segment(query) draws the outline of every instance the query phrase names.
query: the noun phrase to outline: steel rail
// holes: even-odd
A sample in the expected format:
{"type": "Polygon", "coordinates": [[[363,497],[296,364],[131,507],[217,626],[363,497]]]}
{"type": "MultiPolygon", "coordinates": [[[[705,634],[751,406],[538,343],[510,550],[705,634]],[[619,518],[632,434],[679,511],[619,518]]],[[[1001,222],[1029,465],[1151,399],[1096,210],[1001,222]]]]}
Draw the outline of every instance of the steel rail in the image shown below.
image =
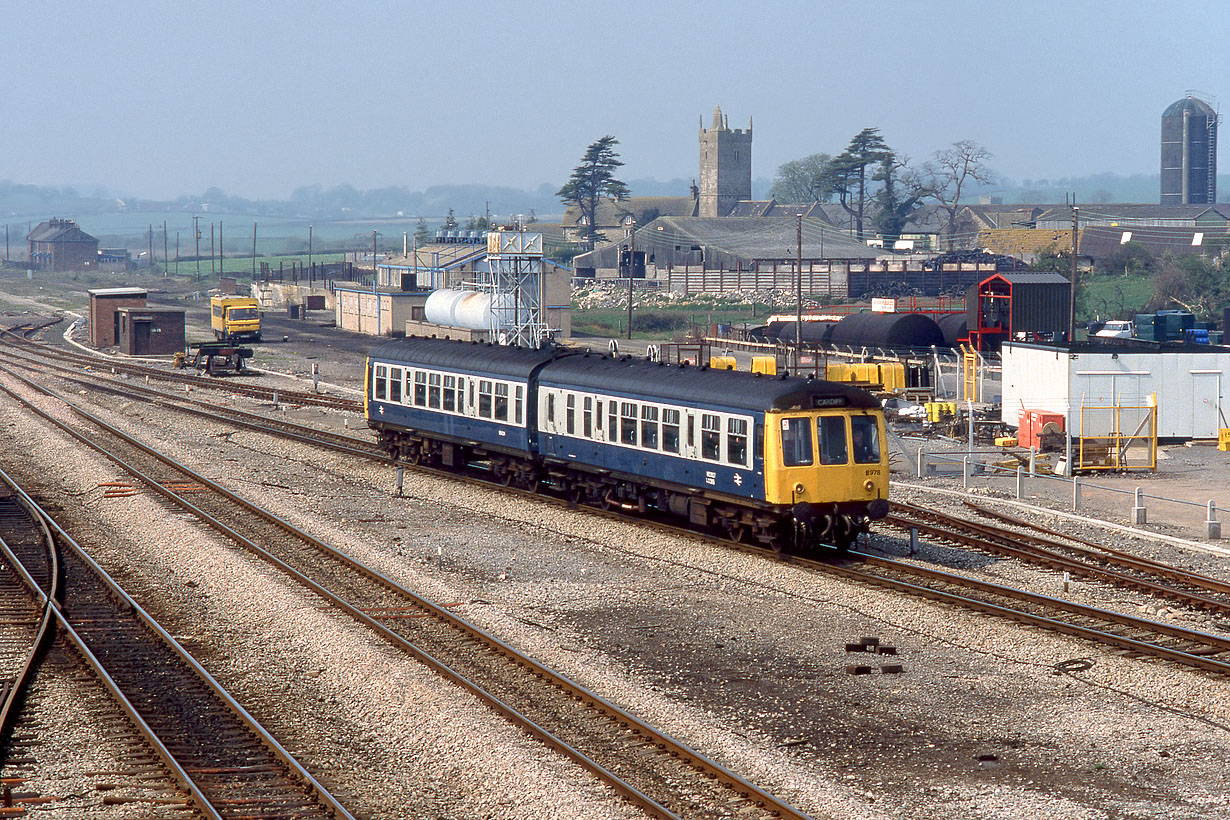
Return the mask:
{"type": "Polygon", "coordinates": [[[1075,574],[1145,591],[1157,597],[1182,601],[1211,611],[1230,612],[1230,600],[1214,598],[1191,589],[1230,592],[1230,588],[1222,582],[1152,561],[1133,561],[1113,556],[1101,556],[1080,548],[1074,548],[1049,540],[960,518],[941,511],[895,502],[895,509],[906,511],[904,515],[896,511],[890,513],[886,522],[903,530],[914,528],[940,539],[994,554],[1006,555],[1075,574]],[[1141,577],[1065,555],[1061,551],[1076,552],[1083,557],[1131,570],[1151,577],[1141,577]],[[1168,585],[1162,581],[1189,585],[1187,589],[1168,585]]]}
{"type": "MultiPolygon", "coordinates": [[[[807,815],[681,742],[664,733],[555,670],[527,656],[477,626],[409,590],[374,569],[292,525],[285,520],[106,423],[50,389],[0,366],[0,370],[62,403],[88,421],[220,495],[428,611],[441,620],[474,637],[515,664],[549,680],[568,692],[572,697],[604,712],[617,723],[631,727],[632,734],[641,734],[672,757],[714,777],[745,799],[765,806],[768,813],[781,817],[804,820],[807,815]]],[[[511,707],[368,615],[191,502],[117,456],[0,385],[1,390],[13,396],[37,414],[121,466],[158,493],[201,518],[207,524],[253,552],[399,647],[490,704],[495,710],[524,726],[529,732],[589,770],[621,794],[655,816],[675,820],[679,817],[612,773],[511,707]]]]}
{"type": "MultiPolygon", "coordinates": [[[[189,653],[154,619],[110,577],[84,549],[1,470],[3,478],[27,503],[39,511],[40,516],[74,553],[143,624],[148,628],[185,664],[190,667],[206,686],[270,751],[323,804],[338,817],[354,820],[353,815],[335,798],[189,653]]],[[[140,730],[148,739],[177,781],[192,793],[202,807],[210,806],[210,802],[145,720],[57,607],[53,608],[59,627],[80,651],[140,730]]],[[[25,401],[1,385],[2,390],[20,401],[25,401]]],[[[210,808],[211,816],[220,816],[210,808]]],[[[39,408],[30,408],[41,414],[39,408]]]]}
{"type": "Polygon", "coordinates": [[[76,353],[60,349],[44,343],[37,343],[22,337],[13,331],[0,329],[0,337],[9,336],[23,349],[37,351],[41,355],[95,367],[107,367],[116,371],[148,376],[158,380],[176,382],[213,390],[234,392],[261,398],[285,400],[289,403],[318,406],[355,412],[361,412],[362,402],[358,400],[309,392],[230,382],[182,373],[170,373],[166,370],[76,353]]]}
{"type": "MultiPolygon", "coordinates": [[[[1143,654],[1159,655],[1171,661],[1220,672],[1227,672],[1227,666],[1215,660],[1115,635],[1112,640],[1103,640],[1101,636],[1110,634],[1077,625],[1070,625],[1065,628],[1058,628],[1063,622],[1052,619],[1040,619],[1028,613],[1022,613],[1018,616],[1011,615],[1015,610],[996,605],[985,605],[972,606],[973,599],[963,602],[961,596],[944,595],[947,602],[1019,620],[1027,620],[1063,632],[1091,639],[1101,643],[1109,643],[1143,654]]],[[[675,534],[698,538],[729,547],[733,546],[751,553],[775,556],[773,552],[750,545],[736,544],[720,537],[687,529],[664,523],[625,515],[616,510],[606,511],[585,507],[586,511],[618,520],[634,520],[675,534]]],[[[1130,620],[1120,624],[1148,631],[1159,631],[1170,636],[1192,640],[1194,635],[1205,636],[1214,641],[1220,640],[1217,636],[1192,631],[1129,616],[1121,616],[1130,620]],[[1172,628],[1179,632],[1169,632],[1172,628]]],[[[492,488],[499,485],[477,478],[428,467],[416,466],[417,470],[429,474],[492,488]]],[[[500,489],[562,506],[576,507],[565,500],[513,488],[501,487],[500,489]]],[[[1038,596],[1038,601],[1049,601],[1051,606],[1067,604],[1078,609],[1072,610],[1089,617],[1094,611],[1089,607],[1081,612],[1081,605],[1045,596],[1038,596]]],[[[829,571],[833,565],[799,557],[791,558],[814,569],[829,571]]],[[[980,582],[960,576],[950,575],[942,579],[949,583],[961,583],[967,585],[980,582]]],[[[1013,589],[992,584],[985,588],[999,587],[997,595],[1013,589]]],[[[939,580],[942,575],[935,575],[934,579],[939,580]]],[[[1134,585],[1140,579],[1132,579],[1134,585]]],[[[266,431],[276,435],[277,431],[266,431]]],[[[387,461],[387,457],[377,459],[387,461]]],[[[905,591],[916,591],[912,588],[905,591]]]]}
{"type": "Polygon", "coordinates": [[[1037,539],[1044,546],[1075,551],[1079,549],[1063,543],[1059,539],[1074,542],[1090,549],[1079,551],[1095,560],[1122,562],[1128,566],[1146,571],[1159,570],[1174,574],[1179,579],[1212,591],[1230,594],[1230,582],[1184,569],[1109,546],[1100,544],[1077,535],[1061,532],[967,501],[964,503],[979,514],[1043,533],[1045,537],[1037,539]]]}
{"type": "MultiPolygon", "coordinates": [[[[32,677],[36,660],[46,648],[52,637],[51,625],[55,617],[54,610],[59,594],[59,557],[49,528],[39,509],[30,505],[29,499],[24,493],[14,492],[13,496],[41,532],[48,563],[48,578],[46,590],[31,574],[9,545],[0,536],[0,549],[9,561],[9,565],[18,575],[37,600],[41,611],[38,627],[33,640],[16,676],[11,682],[0,709],[0,737],[11,736],[14,705],[22,694],[32,677]]],[[[0,468],[0,481],[13,489],[18,489],[9,476],[0,468]]]]}

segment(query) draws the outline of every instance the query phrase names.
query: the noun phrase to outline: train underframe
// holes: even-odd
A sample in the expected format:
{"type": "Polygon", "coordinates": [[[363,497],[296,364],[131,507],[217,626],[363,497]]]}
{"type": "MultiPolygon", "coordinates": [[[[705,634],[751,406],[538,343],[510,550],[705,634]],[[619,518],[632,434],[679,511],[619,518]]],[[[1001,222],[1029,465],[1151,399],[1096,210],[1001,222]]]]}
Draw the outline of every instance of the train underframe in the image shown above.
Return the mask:
{"type": "Polygon", "coordinates": [[[869,528],[871,517],[880,517],[888,511],[886,502],[882,513],[864,502],[797,504],[791,507],[705,496],[685,487],[654,485],[640,478],[596,469],[580,469],[566,462],[534,460],[521,455],[394,430],[377,429],[378,445],[393,458],[409,464],[469,473],[485,472],[494,483],[537,493],[542,492],[564,497],[573,504],[607,510],[618,508],[645,516],[654,515],[688,523],[691,528],[720,534],[737,543],[757,544],[781,552],[801,553],[824,548],[846,549],[869,528]]]}

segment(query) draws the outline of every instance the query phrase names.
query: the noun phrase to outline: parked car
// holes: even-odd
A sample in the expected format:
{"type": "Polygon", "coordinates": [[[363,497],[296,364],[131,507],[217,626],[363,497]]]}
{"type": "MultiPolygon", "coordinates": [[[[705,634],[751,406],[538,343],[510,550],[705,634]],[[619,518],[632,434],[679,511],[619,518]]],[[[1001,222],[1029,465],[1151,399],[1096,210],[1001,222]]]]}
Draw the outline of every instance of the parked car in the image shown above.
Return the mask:
{"type": "Polygon", "coordinates": [[[1102,328],[1095,333],[1095,338],[1131,338],[1133,334],[1133,322],[1126,320],[1112,320],[1105,323],[1102,328]]]}

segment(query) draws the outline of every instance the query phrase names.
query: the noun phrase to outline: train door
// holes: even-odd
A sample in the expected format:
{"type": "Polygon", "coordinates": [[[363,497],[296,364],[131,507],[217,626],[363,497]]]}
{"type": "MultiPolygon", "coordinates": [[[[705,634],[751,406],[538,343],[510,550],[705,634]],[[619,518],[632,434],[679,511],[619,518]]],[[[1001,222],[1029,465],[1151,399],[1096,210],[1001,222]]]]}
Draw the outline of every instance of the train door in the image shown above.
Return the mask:
{"type": "Polygon", "coordinates": [[[681,445],[682,455],[686,458],[695,460],[698,456],[698,429],[699,415],[696,411],[688,410],[684,421],[684,428],[681,445]]]}

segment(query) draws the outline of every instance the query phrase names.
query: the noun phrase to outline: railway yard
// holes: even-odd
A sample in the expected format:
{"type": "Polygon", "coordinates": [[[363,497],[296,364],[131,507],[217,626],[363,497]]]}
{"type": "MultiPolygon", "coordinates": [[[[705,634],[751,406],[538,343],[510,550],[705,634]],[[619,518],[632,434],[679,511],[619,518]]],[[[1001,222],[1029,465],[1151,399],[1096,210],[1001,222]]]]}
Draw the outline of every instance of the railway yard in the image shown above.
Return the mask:
{"type": "MultiPolygon", "coordinates": [[[[1020,507],[1006,477],[964,492],[959,477],[914,478],[910,451],[893,455],[893,511],[846,555],[808,561],[432,469],[396,466],[375,448],[361,411],[363,356],[374,340],[307,323],[273,320],[247,375],[204,379],[161,362],[104,358],[65,343],[71,319],[34,301],[0,315],[0,417],[7,444],[0,462],[0,535],[42,589],[58,578],[63,623],[9,714],[0,775],[5,804],[31,816],[164,817],[713,818],[1214,818],[1230,813],[1230,574],[1226,549],[1190,522],[1150,510],[1154,538],[1069,516],[1071,495],[1036,479],[1020,507]],[[61,568],[51,569],[31,508],[46,511],[61,568]],[[96,657],[111,679],[85,663],[96,657]]],[[[0,679],[17,681],[43,613],[6,557],[0,679]]],[[[1230,477],[1230,459],[1210,447],[1173,447],[1149,482],[1199,499],[1230,477]]],[[[209,319],[201,309],[189,314],[189,336],[204,337],[209,319]]]]}

